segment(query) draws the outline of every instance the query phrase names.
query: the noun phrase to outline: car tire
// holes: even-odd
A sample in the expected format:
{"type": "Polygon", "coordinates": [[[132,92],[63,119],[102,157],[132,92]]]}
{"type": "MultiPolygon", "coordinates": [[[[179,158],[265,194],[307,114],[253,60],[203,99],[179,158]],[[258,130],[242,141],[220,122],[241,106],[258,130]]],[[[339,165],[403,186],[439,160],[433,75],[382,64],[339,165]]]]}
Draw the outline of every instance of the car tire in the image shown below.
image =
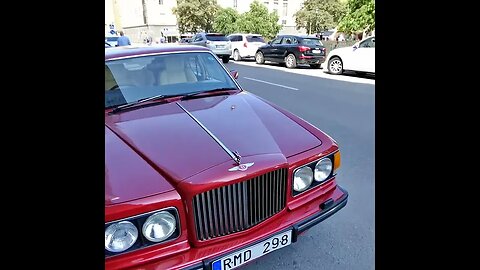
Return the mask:
{"type": "Polygon", "coordinates": [[[228,63],[229,61],[229,56],[223,56],[222,59],[223,63],[228,63]]]}
{"type": "Polygon", "coordinates": [[[236,48],[233,53],[233,57],[234,61],[241,61],[242,59],[242,57],[241,57],[239,52],[236,48]]]}
{"type": "Polygon", "coordinates": [[[314,69],[319,69],[321,65],[322,64],[310,64],[310,67],[314,69]]]}
{"type": "Polygon", "coordinates": [[[297,64],[297,62],[296,58],[294,54],[291,53],[289,54],[285,57],[285,61],[286,67],[292,69],[292,68],[296,68],[297,64]]]}
{"type": "Polygon", "coordinates": [[[339,75],[343,73],[343,64],[342,60],[338,57],[332,57],[328,62],[327,68],[329,73],[337,75],[339,75]]]}
{"type": "Polygon", "coordinates": [[[255,60],[257,64],[264,64],[265,62],[264,56],[262,52],[260,51],[258,51],[255,56],[255,60]]]}

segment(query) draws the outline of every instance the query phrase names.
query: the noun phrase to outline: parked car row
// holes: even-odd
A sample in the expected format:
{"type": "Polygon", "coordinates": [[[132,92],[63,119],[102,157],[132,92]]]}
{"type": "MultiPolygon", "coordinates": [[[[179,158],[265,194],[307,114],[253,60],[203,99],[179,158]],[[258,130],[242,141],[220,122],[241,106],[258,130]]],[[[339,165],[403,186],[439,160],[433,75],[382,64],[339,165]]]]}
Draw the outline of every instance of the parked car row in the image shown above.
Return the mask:
{"type": "Polygon", "coordinates": [[[329,52],[319,38],[313,36],[291,35],[279,35],[272,40],[266,43],[262,35],[256,34],[235,33],[227,36],[220,33],[198,33],[190,39],[182,39],[181,43],[203,46],[208,48],[227,64],[232,56],[235,61],[240,61],[254,58],[257,64],[264,64],[266,61],[278,63],[284,65],[288,68],[295,68],[299,65],[310,65],[311,68],[319,69],[322,63],[326,63],[326,71],[332,74],[338,75],[346,71],[354,71],[360,73],[375,73],[375,35],[358,42],[353,46],[335,49],[329,52]]]}

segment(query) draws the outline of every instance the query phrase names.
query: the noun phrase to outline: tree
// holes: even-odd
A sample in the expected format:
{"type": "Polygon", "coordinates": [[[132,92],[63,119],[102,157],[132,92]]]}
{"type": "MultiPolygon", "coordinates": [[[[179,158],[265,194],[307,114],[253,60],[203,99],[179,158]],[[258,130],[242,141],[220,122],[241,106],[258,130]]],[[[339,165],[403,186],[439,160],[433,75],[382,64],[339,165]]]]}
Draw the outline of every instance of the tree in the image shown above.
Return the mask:
{"type": "Polygon", "coordinates": [[[267,7],[258,1],[256,0],[250,4],[250,10],[241,15],[237,21],[238,30],[239,32],[254,33],[259,34],[268,39],[270,39],[276,36],[280,30],[282,26],[278,24],[279,17],[277,13],[273,12],[269,13],[267,7]]]}
{"type": "Polygon", "coordinates": [[[208,32],[213,29],[213,22],[216,13],[220,7],[215,0],[198,0],[194,1],[186,0],[177,0],[177,6],[172,9],[174,14],[176,15],[177,21],[178,26],[181,33],[192,32],[190,33],[195,33],[201,30],[208,32]]]}
{"type": "Polygon", "coordinates": [[[222,33],[227,35],[233,33],[238,32],[238,27],[237,22],[240,17],[239,13],[235,10],[232,8],[224,8],[226,9],[221,9],[216,13],[214,22],[213,23],[213,28],[215,32],[217,32],[222,33]]]}
{"type": "Polygon", "coordinates": [[[305,1],[301,9],[294,14],[296,23],[296,29],[304,28],[307,30],[308,34],[313,33],[317,33],[322,31],[326,29],[335,27],[345,12],[345,5],[338,0],[305,0],[305,1]]]}
{"type": "Polygon", "coordinates": [[[342,31],[348,33],[353,33],[375,29],[375,0],[349,0],[347,4],[347,14],[343,17],[338,26],[339,31],[342,31]]]}

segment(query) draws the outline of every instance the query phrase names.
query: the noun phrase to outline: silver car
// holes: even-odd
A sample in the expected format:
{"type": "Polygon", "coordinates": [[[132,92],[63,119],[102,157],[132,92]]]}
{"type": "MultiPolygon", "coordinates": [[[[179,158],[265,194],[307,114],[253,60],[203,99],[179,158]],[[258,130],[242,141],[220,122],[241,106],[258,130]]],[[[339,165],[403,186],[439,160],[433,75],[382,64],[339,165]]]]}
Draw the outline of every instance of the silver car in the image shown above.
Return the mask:
{"type": "Polygon", "coordinates": [[[209,48],[210,50],[220,58],[222,58],[223,63],[228,63],[231,55],[231,43],[224,34],[216,33],[197,33],[192,39],[190,44],[202,46],[209,48]]]}

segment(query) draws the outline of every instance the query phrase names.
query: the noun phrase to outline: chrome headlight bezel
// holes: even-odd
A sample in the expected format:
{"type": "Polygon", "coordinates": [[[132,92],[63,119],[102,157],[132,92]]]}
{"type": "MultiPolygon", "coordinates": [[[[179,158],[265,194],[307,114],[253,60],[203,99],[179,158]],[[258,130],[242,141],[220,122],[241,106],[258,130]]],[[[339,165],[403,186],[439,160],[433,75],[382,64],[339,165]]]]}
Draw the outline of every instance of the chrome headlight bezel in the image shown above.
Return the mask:
{"type": "Polygon", "coordinates": [[[138,230],[138,236],[136,242],[130,247],[124,251],[120,252],[112,252],[105,249],[105,258],[107,258],[123,254],[145,248],[154,245],[158,245],[173,241],[179,238],[181,234],[180,219],[179,213],[176,207],[167,207],[138,215],[109,222],[105,224],[105,231],[111,224],[127,221],[131,222],[138,230]],[[147,239],[143,234],[143,226],[149,217],[153,215],[165,211],[173,215],[176,221],[176,229],[170,236],[163,240],[159,242],[154,242],[147,239]]]}
{"type": "MultiPolygon", "coordinates": [[[[314,173],[312,169],[310,167],[306,166],[303,166],[299,168],[295,170],[295,171],[293,174],[292,190],[295,192],[299,192],[300,193],[306,190],[310,187],[314,180],[314,173]],[[312,178],[308,180],[310,181],[304,181],[304,183],[305,183],[309,182],[302,189],[298,190],[295,189],[295,181],[296,175],[298,172],[299,174],[301,170],[308,170],[309,177],[311,177],[312,178]]],[[[299,178],[301,178],[300,176],[299,178]]]]}
{"type": "Polygon", "coordinates": [[[316,187],[323,185],[327,183],[336,176],[337,172],[333,167],[334,167],[334,154],[338,152],[338,150],[335,151],[325,156],[323,156],[313,161],[306,164],[300,166],[294,169],[292,174],[291,181],[291,188],[292,192],[291,193],[292,197],[296,197],[316,187]],[[293,187],[294,183],[294,176],[297,171],[304,167],[310,167],[315,175],[315,167],[318,162],[326,158],[330,159],[330,160],[332,164],[332,169],[329,175],[325,180],[321,181],[316,181],[314,176],[312,182],[308,188],[300,192],[295,191],[293,187]]]}

